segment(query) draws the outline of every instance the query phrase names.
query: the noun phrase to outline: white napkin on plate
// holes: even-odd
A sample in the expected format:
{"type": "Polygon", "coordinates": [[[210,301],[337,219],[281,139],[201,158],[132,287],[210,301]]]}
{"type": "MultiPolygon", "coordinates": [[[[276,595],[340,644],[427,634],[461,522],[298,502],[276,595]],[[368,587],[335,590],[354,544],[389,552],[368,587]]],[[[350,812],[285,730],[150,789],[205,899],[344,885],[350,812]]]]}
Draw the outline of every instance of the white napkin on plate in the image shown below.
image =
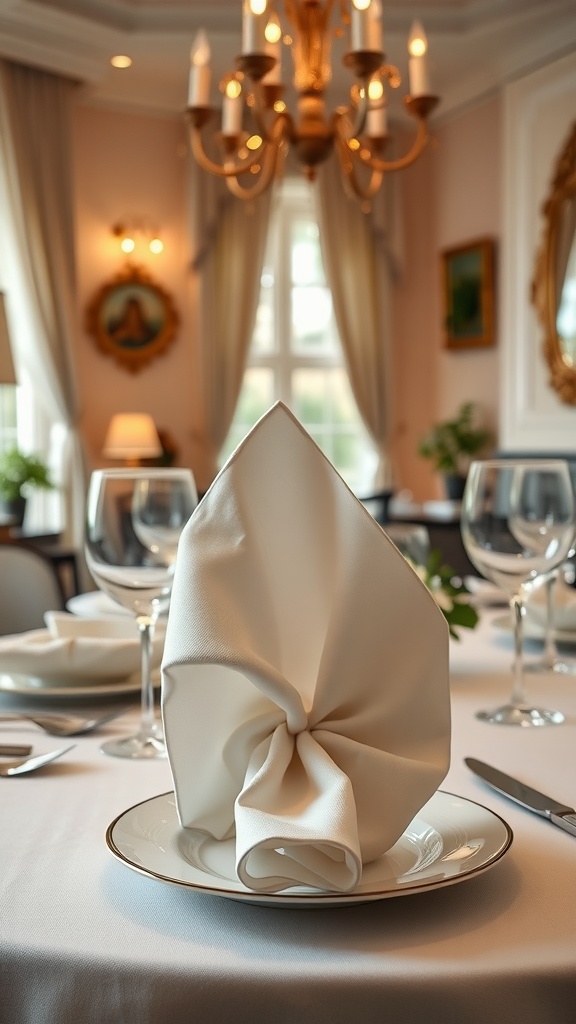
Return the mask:
{"type": "MultiPolygon", "coordinates": [[[[139,670],[141,662],[140,641],[135,621],[121,619],[113,620],[80,618],[75,615],[49,610],[44,616],[48,629],[30,631],[0,638],[0,671],[33,677],[49,682],[70,683],[80,682],[84,684],[122,681],[139,670]]],[[[164,626],[155,631],[152,660],[153,667],[159,666],[162,658],[164,639],[164,626]]]]}
{"type": "Polygon", "coordinates": [[[241,881],[253,890],[276,891],[295,885],[348,892],[359,883],[363,865],[389,850],[442,781],[449,765],[448,626],[428,591],[291,413],[279,403],[259,421],[214,481],[186,527],[179,546],[163,660],[163,713],[180,823],[221,841],[236,836],[236,870],[241,881]]]}
{"type": "MultiPolygon", "coordinates": [[[[555,628],[564,632],[576,632],[576,591],[573,587],[566,584],[560,575],[555,581],[553,587],[553,623],[555,628]]],[[[528,624],[532,623],[545,630],[547,615],[547,606],[546,585],[541,585],[529,594],[526,604],[526,620],[528,624]]]]}

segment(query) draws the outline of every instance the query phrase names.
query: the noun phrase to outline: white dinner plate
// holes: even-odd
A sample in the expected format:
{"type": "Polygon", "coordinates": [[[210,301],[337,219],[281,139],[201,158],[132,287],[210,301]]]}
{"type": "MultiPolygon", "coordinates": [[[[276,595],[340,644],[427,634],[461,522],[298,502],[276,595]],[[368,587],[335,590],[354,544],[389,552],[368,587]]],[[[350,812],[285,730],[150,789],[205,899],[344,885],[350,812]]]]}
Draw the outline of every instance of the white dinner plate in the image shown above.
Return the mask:
{"type": "MultiPolygon", "coordinates": [[[[545,636],[545,630],[543,625],[526,615],[523,622],[523,635],[525,639],[540,640],[544,640],[545,636]]],[[[571,645],[576,645],[576,630],[569,630],[556,628],[554,631],[554,637],[556,642],[571,645]]],[[[513,629],[513,624],[511,614],[507,614],[494,618],[493,625],[497,628],[507,632],[512,633],[513,629]]]]}
{"type": "Polygon", "coordinates": [[[93,618],[98,617],[130,617],[132,613],[101,591],[92,591],[76,595],[67,601],[66,606],[68,611],[81,617],[93,618]]]}
{"type": "Polygon", "coordinates": [[[463,881],[487,870],[505,854],[513,840],[512,831],[505,821],[487,808],[470,800],[438,790],[417,815],[398,841],[385,855],[364,867],[362,881],[351,893],[343,894],[295,887],[280,893],[257,893],[244,886],[236,876],[234,839],[219,843],[199,831],[180,827],[173,793],[166,793],[138,804],[119,815],[108,827],[105,839],[110,850],[120,861],[139,873],[165,882],[187,887],[196,891],[245,902],[280,908],[310,908],[346,906],[429,890],[463,881]]]}
{"type": "MultiPolygon", "coordinates": [[[[0,692],[10,693],[20,696],[39,698],[85,698],[96,699],[102,696],[122,695],[139,692],[141,688],[140,674],[136,673],[124,680],[112,683],[108,682],[99,683],[62,685],[22,675],[0,674],[0,692]]],[[[153,675],[153,684],[155,688],[160,686],[161,681],[159,671],[153,675]]]]}

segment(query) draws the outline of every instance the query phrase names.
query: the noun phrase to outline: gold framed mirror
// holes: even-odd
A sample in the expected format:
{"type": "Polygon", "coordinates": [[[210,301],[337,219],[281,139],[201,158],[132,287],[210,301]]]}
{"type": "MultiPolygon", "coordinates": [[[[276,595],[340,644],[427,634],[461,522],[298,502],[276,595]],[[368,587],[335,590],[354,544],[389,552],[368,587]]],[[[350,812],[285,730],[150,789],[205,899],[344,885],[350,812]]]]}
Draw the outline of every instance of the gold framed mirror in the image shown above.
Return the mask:
{"type": "Polygon", "coordinates": [[[562,401],[570,405],[576,405],[576,121],[572,126],[565,144],[557,160],[550,193],[543,206],[544,226],[542,243],[537,255],[534,279],[532,285],[532,299],[545,333],[543,350],[550,374],[549,381],[562,401]]]}

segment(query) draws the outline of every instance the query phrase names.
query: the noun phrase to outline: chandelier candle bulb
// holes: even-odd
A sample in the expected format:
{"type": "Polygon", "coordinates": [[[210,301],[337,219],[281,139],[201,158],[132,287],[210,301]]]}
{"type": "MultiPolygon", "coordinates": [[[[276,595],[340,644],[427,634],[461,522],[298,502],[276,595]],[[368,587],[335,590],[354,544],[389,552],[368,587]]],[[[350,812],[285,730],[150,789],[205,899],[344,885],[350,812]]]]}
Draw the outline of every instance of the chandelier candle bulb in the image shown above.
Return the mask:
{"type": "Polygon", "coordinates": [[[352,0],[351,11],[351,52],[370,51],[382,51],[382,10],[379,0],[356,0],[352,0]]]}
{"type": "Polygon", "coordinates": [[[275,59],[276,63],[272,70],[267,73],[262,80],[264,84],[277,85],[282,84],[281,43],[281,39],[282,33],[280,23],[277,15],[273,12],[266,26],[265,33],[265,51],[267,55],[275,59]]]}
{"type": "Polygon", "coordinates": [[[224,95],[222,110],[222,134],[234,136],[240,134],[242,127],[242,120],[243,106],[242,93],[240,84],[236,79],[232,79],[227,84],[224,95]]]}
{"type": "Polygon", "coordinates": [[[431,95],[431,90],[427,58],[427,39],[421,24],[417,21],[413,23],[408,44],[409,56],[409,72],[410,94],[412,98],[431,95]]]}
{"type": "Polygon", "coordinates": [[[188,106],[205,107],[209,106],[209,100],[211,76],[210,64],[211,52],[207,37],[204,31],[200,30],[195,39],[190,54],[190,67],[188,101],[188,106]]]}
{"type": "Polygon", "coordinates": [[[366,134],[371,138],[379,138],[386,137],[388,133],[387,126],[387,113],[385,105],[383,103],[381,106],[370,108],[367,113],[366,124],[366,134]]]}
{"type": "Polygon", "coordinates": [[[266,38],[265,34],[268,21],[267,5],[266,0],[245,0],[243,7],[242,34],[242,54],[246,55],[266,52],[266,38]]]}

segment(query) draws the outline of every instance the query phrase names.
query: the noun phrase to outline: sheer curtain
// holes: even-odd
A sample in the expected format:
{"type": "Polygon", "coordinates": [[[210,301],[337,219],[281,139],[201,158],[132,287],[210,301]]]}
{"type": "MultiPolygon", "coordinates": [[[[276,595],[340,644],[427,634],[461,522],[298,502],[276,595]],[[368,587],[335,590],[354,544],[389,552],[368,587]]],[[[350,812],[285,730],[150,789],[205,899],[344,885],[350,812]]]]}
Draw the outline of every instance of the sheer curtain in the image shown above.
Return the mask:
{"type": "Polygon", "coordinates": [[[375,486],[381,488],[390,485],[392,472],[387,448],[391,418],[390,371],[391,361],[391,297],[392,281],[401,268],[403,254],[399,227],[398,198],[387,178],[368,215],[362,212],[360,205],[344,195],[339,165],[333,155],[320,169],[316,193],[321,246],[327,281],[331,289],[335,314],[352,389],[359,411],[377,449],[379,461],[375,486]]]}
{"type": "Polygon", "coordinates": [[[196,442],[197,447],[199,487],[204,491],[216,474],[218,456],[229,430],[240,391],[257,310],[271,199],[270,189],[261,197],[250,203],[234,198],[221,180],[201,170],[194,159],[190,161],[190,202],[195,300],[198,312],[199,370],[201,376],[203,405],[196,442]]]}
{"type": "Polygon", "coordinates": [[[70,108],[75,87],[73,81],[4,60],[0,61],[0,160],[3,172],[3,223],[5,250],[12,255],[6,281],[12,302],[17,372],[28,377],[39,405],[52,425],[49,457],[64,505],[64,540],[80,548],[83,532],[85,485],[81,442],[77,428],[79,411],[73,356],[74,339],[77,335],[70,128],[70,108]]]}

